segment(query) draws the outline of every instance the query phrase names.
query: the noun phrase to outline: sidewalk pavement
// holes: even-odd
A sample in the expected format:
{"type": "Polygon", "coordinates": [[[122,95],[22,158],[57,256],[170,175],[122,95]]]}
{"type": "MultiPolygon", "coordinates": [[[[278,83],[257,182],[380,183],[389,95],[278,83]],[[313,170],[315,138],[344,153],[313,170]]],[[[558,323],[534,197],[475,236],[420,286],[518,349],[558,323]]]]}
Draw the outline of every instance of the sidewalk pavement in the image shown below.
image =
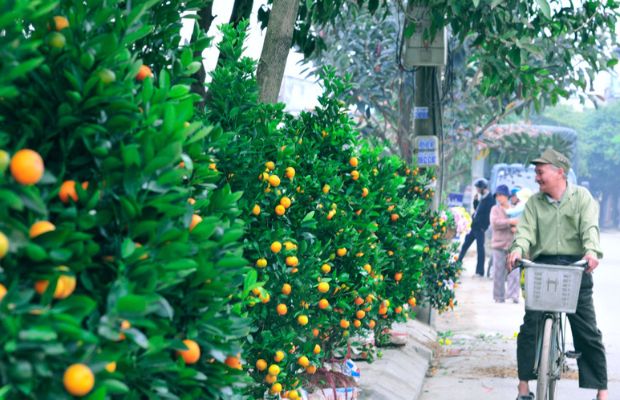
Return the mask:
{"type": "Polygon", "coordinates": [[[392,330],[394,333],[406,336],[406,345],[402,347],[383,349],[383,357],[371,363],[363,362],[357,362],[361,372],[360,385],[361,392],[360,399],[365,400],[416,400],[420,395],[433,353],[432,346],[437,342],[437,334],[434,329],[416,320],[412,320],[402,324],[395,324],[392,330]]]}

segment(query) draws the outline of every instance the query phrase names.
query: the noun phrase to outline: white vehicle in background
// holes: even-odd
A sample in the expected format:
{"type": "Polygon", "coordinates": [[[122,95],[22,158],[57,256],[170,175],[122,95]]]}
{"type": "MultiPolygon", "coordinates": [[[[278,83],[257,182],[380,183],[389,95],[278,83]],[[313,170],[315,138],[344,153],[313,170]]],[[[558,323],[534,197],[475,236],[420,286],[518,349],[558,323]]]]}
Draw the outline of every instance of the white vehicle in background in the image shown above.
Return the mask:
{"type": "MultiPolygon", "coordinates": [[[[498,186],[503,184],[507,185],[510,190],[517,188],[521,189],[525,188],[529,189],[532,193],[537,193],[539,190],[538,185],[535,180],[535,166],[531,164],[527,166],[514,163],[516,164],[496,164],[492,167],[489,185],[492,194],[498,186]]],[[[577,184],[577,178],[572,168],[568,173],[567,177],[569,182],[573,184],[577,184]]]]}

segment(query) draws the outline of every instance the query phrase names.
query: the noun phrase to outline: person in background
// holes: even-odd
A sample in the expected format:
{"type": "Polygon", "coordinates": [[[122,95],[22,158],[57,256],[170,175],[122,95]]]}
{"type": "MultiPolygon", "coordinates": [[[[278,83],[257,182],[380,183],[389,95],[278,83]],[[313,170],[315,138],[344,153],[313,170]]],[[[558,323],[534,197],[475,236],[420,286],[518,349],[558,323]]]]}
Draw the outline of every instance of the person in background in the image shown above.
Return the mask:
{"type": "Polygon", "coordinates": [[[509,199],[510,194],[509,189],[506,185],[501,185],[496,188],[495,197],[497,204],[491,208],[490,218],[492,237],[491,246],[493,250],[493,264],[494,272],[493,277],[494,281],[493,296],[495,302],[504,303],[506,299],[510,299],[514,303],[518,303],[520,294],[520,279],[519,271],[516,270],[509,273],[506,267],[506,259],[507,251],[511,244],[514,238],[514,229],[518,221],[508,217],[507,212],[511,207],[509,199]]]}
{"type": "Polygon", "coordinates": [[[519,196],[518,198],[517,194],[520,190],[519,186],[514,188],[510,190],[510,202],[513,207],[517,205],[520,201],[519,196]]]}
{"type": "Polygon", "coordinates": [[[472,224],[470,232],[466,236],[464,242],[457,260],[462,261],[470,246],[476,241],[477,247],[477,263],[475,276],[483,277],[485,270],[484,266],[485,262],[485,250],[484,246],[485,238],[485,232],[488,228],[490,224],[490,212],[495,203],[493,196],[491,196],[488,187],[488,182],[482,178],[477,180],[474,184],[478,194],[479,202],[472,216],[472,224]]]}

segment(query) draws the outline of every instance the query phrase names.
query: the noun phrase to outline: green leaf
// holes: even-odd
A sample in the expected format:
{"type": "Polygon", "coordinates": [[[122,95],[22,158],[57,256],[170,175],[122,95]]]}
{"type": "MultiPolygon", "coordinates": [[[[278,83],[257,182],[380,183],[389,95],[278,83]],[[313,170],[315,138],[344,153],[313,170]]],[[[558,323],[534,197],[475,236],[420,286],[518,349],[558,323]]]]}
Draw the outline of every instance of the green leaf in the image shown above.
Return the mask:
{"type": "Polygon", "coordinates": [[[191,259],[181,259],[169,263],[163,266],[164,270],[176,271],[192,269],[196,269],[198,266],[198,264],[195,260],[191,259]]]}
{"type": "Polygon", "coordinates": [[[19,339],[27,341],[45,341],[47,342],[57,340],[58,336],[55,330],[48,326],[39,326],[37,327],[33,327],[19,332],[19,339]]]}
{"type": "Polygon", "coordinates": [[[169,98],[177,98],[187,94],[190,92],[190,86],[188,85],[182,85],[178,84],[180,85],[175,85],[171,87],[169,92],[168,94],[169,98]]]}
{"type": "Polygon", "coordinates": [[[118,299],[116,310],[120,313],[129,314],[145,314],[147,307],[147,301],[144,296],[134,295],[128,295],[118,299]]]}
{"type": "Polygon", "coordinates": [[[10,81],[23,76],[32,70],[36,68],[44,61],[44,57],[38,57],[40,58],[35,58],[22,62],[14,68],[10,68],[8,73],[6,79],[10,81]]]}
{"type": "Polygon", "coordinates": [[[132,255],[135,250],[135,244],[131,239],[127,238],[125,239],[124,239],[121,245],[121,257],[124,259],[132,255]]]}
{"type": "Polygon", "coordinates": [[[537,2],[544,16],[549,19],[551,18],[551,10],[549,4],[547,0],[537,0],[537,2]]]}
{"type": "Polygon", "coordinates": [[[473,0],[474,7],[477,8],[479,6],[480,0],[473,0]]]}
{"type": "Polygon", "coordinates": [[[106,388],[108,393],[113,394],[122,394],[129,393],[129,387],[124,383],[118,380],[112,379],[106,379],[101,382],[101,385],[105,388],[106,388]]]}

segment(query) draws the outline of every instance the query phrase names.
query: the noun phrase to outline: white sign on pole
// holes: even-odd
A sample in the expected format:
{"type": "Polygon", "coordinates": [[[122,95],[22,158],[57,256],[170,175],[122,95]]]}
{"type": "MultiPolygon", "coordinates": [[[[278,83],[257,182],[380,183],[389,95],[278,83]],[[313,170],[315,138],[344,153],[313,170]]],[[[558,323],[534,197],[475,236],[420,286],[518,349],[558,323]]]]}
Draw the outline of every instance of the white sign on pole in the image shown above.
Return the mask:
{"type": "Polygon", "coordinates": [[[438,140],[437,136],[431,135],[425,136],[417,136],[415,140],[415,150],[417,161],[417,165],[421,167],[426,167],[439,166],[439,157],[438,140]]]}

